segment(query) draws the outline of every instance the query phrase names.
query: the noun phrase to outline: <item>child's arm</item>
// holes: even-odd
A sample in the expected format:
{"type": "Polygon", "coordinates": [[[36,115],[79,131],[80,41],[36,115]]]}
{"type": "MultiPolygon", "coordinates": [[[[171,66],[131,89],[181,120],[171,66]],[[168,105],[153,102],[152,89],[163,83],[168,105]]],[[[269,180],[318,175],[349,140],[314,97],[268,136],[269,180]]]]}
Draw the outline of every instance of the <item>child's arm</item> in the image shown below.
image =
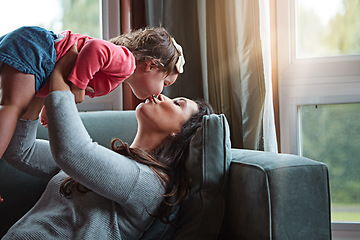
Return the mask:
{"type": "Polygon", "coordinates": [[[85,89],[89,84],[98,92],[95,94],[89,94],[90,97],[101,96],[102,91],[109,93],[105,89],[110,89],[119,82],[119,79],[124,79],[130,76],[133,72],[135,68],[135,61],[134,57],[130,51],[124,47],[116,45],[108,41],[97,39],[93,39],[88,41],[80,51],[73,69],[68,78],[68,80],[81,89],[85,89]],[[102,77],[105,81],[97,81],[102,77]],[[99,74],[95,81],[94,75],[99,74]],[[105,80],[106,77],[108,81],[105,80]]]}
{"type": "MultiPolygon", "coordinates": [[[[83,47],[80,51],[76,60],[75,65],[67,79],[79,88],[85,89],[89,82],[99,70],[103,68],[104,66],[108,64],[111,51],[106,47],[110,44],[114,44],[101,40],[94,39],[86,42],[83,47]]],[[[73,88],[70,90],[73,91],[73,88]]]]}

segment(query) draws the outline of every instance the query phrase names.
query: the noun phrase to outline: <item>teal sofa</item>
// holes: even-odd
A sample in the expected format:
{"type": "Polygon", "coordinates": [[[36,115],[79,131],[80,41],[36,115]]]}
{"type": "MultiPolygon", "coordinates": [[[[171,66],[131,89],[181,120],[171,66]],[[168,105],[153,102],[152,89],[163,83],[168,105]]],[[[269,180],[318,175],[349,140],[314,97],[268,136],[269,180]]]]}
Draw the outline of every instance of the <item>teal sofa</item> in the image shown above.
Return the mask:
{"type": "MultiPolygon", "coordinates": [[[[223,115],[214,115],[203,118],[203,126],[198,130],[191,143],[189,156],[186,164],[192,181],[191,195],[179,208],[177,212],[175,226],[164,225],[157,219],[141,239],[207,239],[239,239],[314,240],[331,239],[330,209],[328,171],[325,164],[299,156],[231,148],[229,129],[226,119],[223,115]]],[[[0,158],[0,193],[5,200],[0,206],[0,237],[4,235],[8,228],[33,206],[46,186],[47,181],[20,172],[0,158]]],[[[133,140],[137,126],[135,111],[102,111],[81,113],[84,124],[93,140],[104,146],[109,147],[112,138],[117,137],[129,143],[133,140]]],[[[39,124],[38,133],[38,138],[47,139],[47,130],[39,124]]]]}

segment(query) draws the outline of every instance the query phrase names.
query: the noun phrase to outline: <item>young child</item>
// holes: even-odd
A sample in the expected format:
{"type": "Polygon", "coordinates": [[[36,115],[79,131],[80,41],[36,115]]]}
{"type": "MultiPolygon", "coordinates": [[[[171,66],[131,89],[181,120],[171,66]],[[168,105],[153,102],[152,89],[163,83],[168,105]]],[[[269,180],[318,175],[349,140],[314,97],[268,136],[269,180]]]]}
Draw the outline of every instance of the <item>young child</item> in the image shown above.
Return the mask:
{"type": "MultiPolygon", "coordinates": [[[[183,66],[185,62],[181,48],[164,28],[149,28],[133,31],[127,34],[121,35],[108,41],[93,38],[68,31],[58,34],[39,27],[22,27],[1,37],[0,38],[0,75],[1,85],[0,128],[0,158],[1,158],[11,139],[18,119],[27,111],[34,96],[45,97],[49,91],[49,87],[47,81],[57,61],[70,50],[75,43],[79,53],[75,65],[68,79],[72,91],[75,97],[75,101],[80,104],[84,99],[84,95],[95,97],[106,95],[115,89],[124,81],[128,83],[136,97],[140,99],[145,99],[161,93],[164,86],[169,86],[175,82],[179,73],[183,73],[183,66]]],[[[35,110],[40,113],[41,108],[35,110]]]]}

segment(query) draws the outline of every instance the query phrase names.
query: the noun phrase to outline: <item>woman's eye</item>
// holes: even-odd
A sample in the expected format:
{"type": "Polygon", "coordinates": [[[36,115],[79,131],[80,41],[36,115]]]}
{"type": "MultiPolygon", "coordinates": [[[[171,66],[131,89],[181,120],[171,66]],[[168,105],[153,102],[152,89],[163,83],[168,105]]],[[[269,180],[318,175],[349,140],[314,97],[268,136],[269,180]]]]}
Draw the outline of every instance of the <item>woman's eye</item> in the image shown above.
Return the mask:
{"type": "Polygon", "coordinates": [[[176,101],[174,101],[174,104],[178,106],[180,106],[180,104],[176,101]]]}

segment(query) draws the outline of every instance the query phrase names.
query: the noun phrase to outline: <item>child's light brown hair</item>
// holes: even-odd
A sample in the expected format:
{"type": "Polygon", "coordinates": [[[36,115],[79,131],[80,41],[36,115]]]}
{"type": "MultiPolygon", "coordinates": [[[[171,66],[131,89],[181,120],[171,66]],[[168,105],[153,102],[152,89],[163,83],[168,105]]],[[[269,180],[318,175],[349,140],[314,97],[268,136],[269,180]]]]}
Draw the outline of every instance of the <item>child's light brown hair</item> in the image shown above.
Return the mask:
{"type": "Polygon", "coordinates": [[[151,61],[162,71],[166,72],[167,75],[173,72],[177,72],[175,65],[179,57],[179,53],[175,47],[171,39],[172,37],[165,28],[161,27],[154,28],[146,28],[142,29],[134,30],[130,32],[111,39],[109,41],[115,44],[124,46],[130,50],[133,54],[136,60],[141,61],[139,62],[151,61]]]}

